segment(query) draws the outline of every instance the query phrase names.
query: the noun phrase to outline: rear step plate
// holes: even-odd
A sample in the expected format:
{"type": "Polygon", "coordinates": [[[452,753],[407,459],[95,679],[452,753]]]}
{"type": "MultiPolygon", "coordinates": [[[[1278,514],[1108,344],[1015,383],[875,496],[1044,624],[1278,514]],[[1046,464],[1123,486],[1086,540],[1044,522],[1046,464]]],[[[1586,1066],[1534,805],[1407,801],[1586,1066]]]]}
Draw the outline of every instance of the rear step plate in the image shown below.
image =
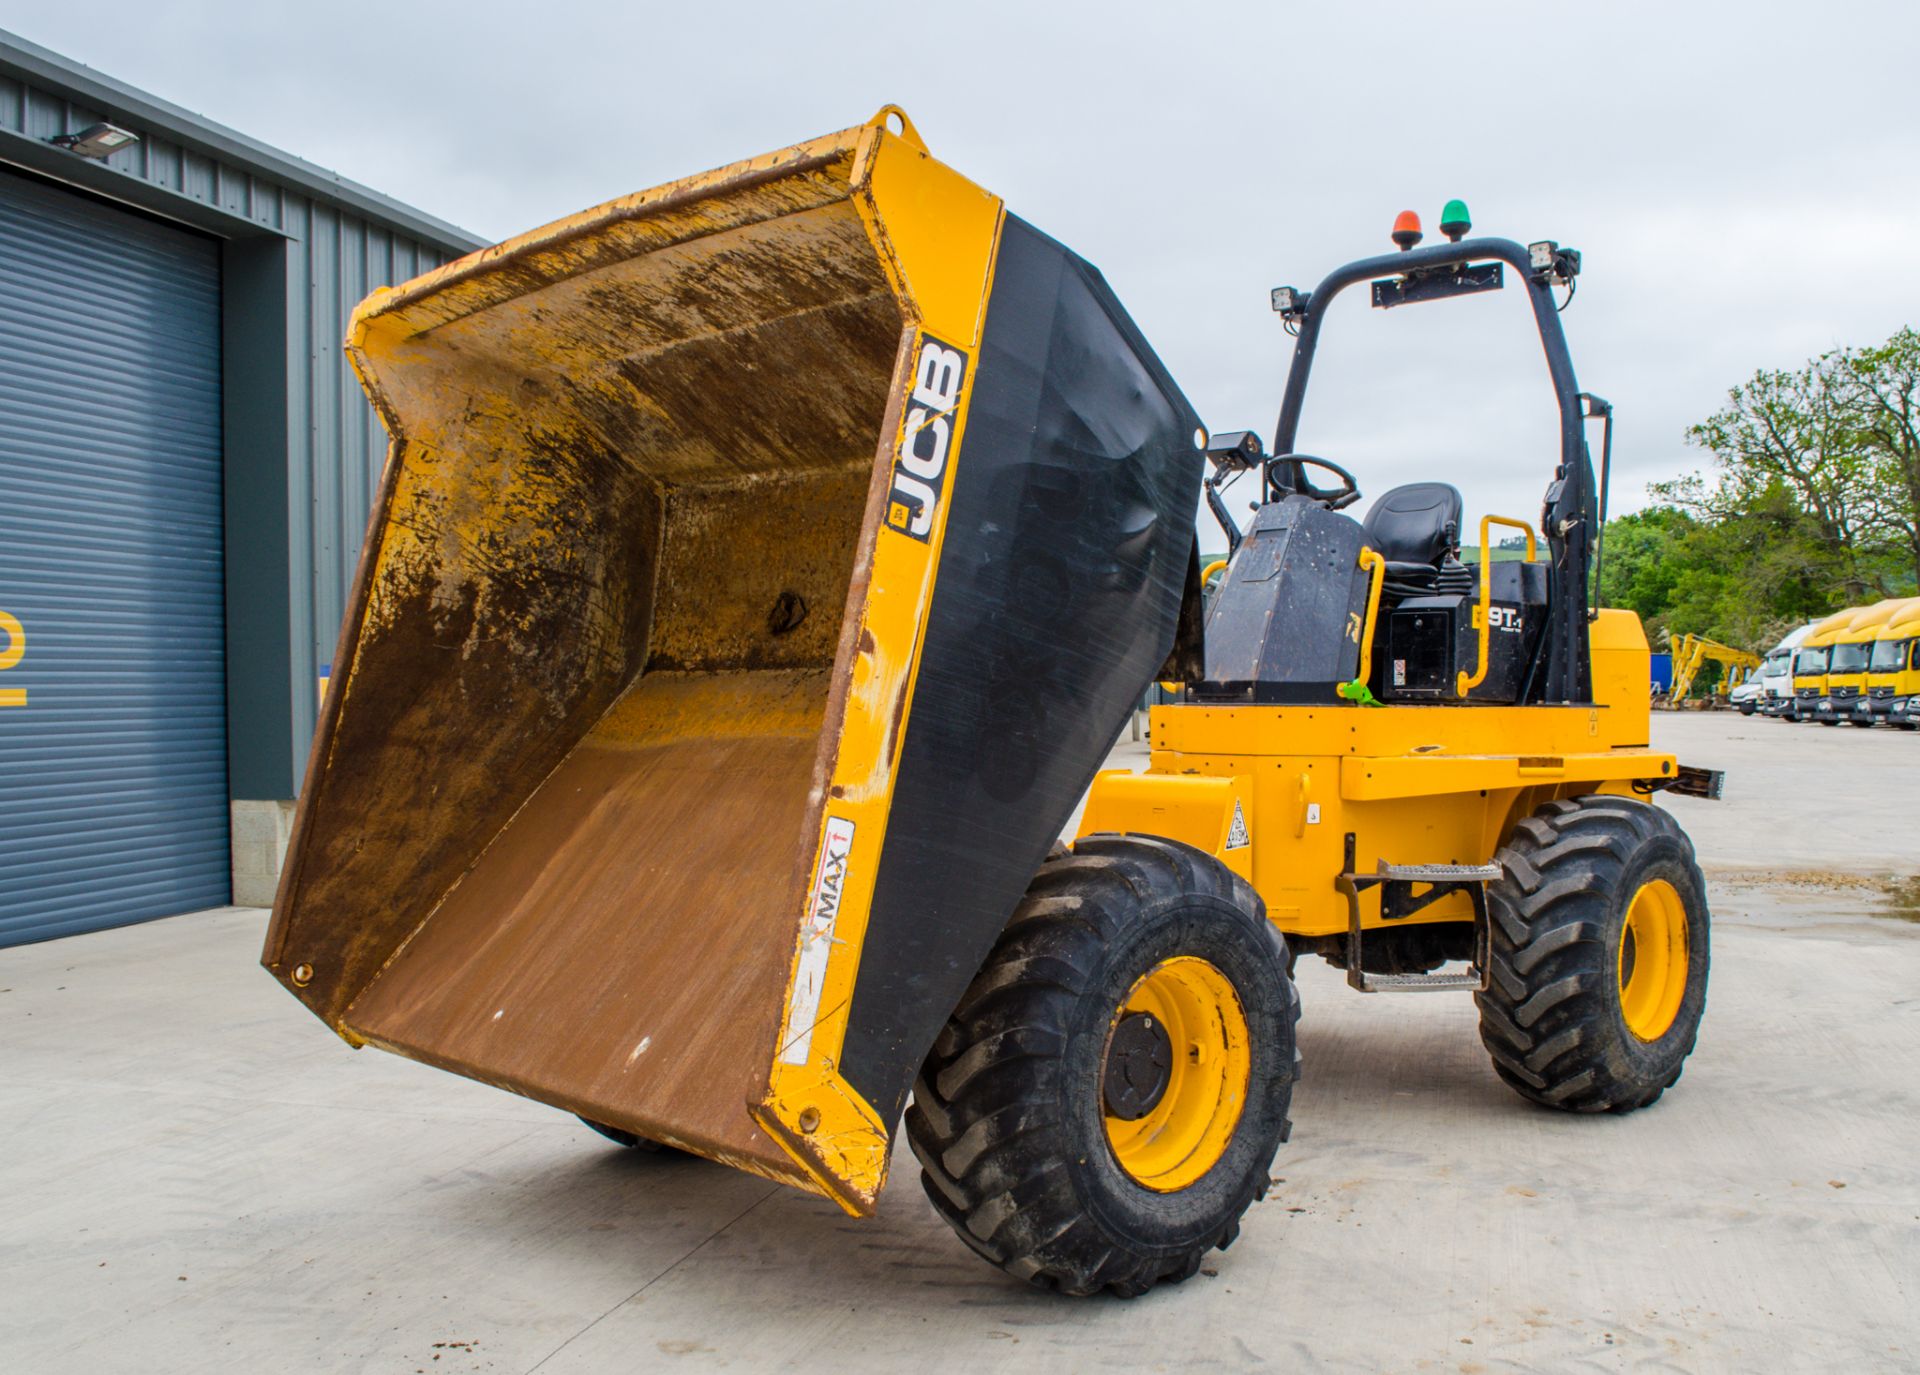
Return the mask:
{"type": "Polygon", "coordinates": [[[1462,974],[1362,974],[1362,992],[1394,992],[1479,990],[1484,987],[1484,980],[1477,971],[1462,974]]]}
{"type": "Polygon", "coordinates": [[[1435,864],[1395,865],[1382,862],[1376,876],[1387,881],[1414,882],[1492,882],[1502,877],[1503,870],[1499,864],[1477,865],[1435,864]]]}

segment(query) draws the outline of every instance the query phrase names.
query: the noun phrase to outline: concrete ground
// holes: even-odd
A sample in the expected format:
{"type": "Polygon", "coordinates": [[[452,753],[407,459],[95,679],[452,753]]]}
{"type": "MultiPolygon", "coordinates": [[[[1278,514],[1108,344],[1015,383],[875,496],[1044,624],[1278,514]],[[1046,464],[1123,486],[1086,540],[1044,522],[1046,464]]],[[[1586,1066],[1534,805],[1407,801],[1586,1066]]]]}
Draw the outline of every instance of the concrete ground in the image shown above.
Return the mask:
{"type": "Polygon", "coordinates": [[[1910,1370],[1920,1366],[1920,937],[1914,889],[1888,882],[1920,871],[1920,738],[1717,716],[1660,717],[1655,741],[1730,775],[1725,803],[1675,802],[1713,878],[1717,921],[1709,1015],[1684,1081],[1655,1108],[1626,1118],[1576,1119],[1529,1107],[1498,1084],[1480,1050],[1468,997],[1359,998],[1317,961],[1302,961],[1304,1078],[1295,1101],[1297,1127],[1238,1243],[1188,1284],[1134,1301],[1057,1299],[1024,1288],[971,1257],[929,1210],[904,1147],[877,1219],[854,1223],[828,1204],[694,1159],[618,1151],[556,1111],[334,1039],[255,967],[265,914],[234,908],[0,953],[0,1370],[11,1372],[583,1372],[679,1369],[898,1371],[1322,1366],[1354,1370],[1910,1370]]]}

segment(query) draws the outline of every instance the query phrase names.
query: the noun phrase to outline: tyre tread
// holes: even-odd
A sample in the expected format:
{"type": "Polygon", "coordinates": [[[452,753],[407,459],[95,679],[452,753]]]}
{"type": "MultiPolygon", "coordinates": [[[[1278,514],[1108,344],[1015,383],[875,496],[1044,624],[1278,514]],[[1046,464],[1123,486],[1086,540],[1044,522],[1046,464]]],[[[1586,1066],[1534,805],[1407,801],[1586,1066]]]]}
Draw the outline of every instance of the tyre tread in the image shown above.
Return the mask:
{"type": "MultiPolygon", "coordinates": [[[[1201,852],[1156,837],[1098,835],[1048,856],[985,965],[943,1029],[917,1079],[904,1123],[932,1206],[976,1254],[1027,1282],[1076,1296],[1105,1291],[1132,1298],[1162,1282],[1177,1283],[1196,1273],[1206,1252],[1229,1245],[1238,1233],[1240,1215],[1266,1190],[1265,1161],[1216,1233],[1173,1253],[1146,1253],[1113,1243],[1084,1213],[1067,1177],[1058,1130],[1060,1041],[1104,949],[1117,940],[1130,910],[1181,895],[1214,897],[1261,915],[1265,908],[1250,885],[1201,852]]],[[[1285,968],[1285,945],[1278,932],[1260,920],[1280,967],[1285,968]]],[[[1300,1001],[1289,980],[1289,1015],[1297,1022],[1300,1001]]],[[[1296,1039],[1292,1075],[1299,1077],[1296,1039]]],[[[1281,1140],[1291,1131],[1283,1116],[1281,1140]]]]}
{"type": "Polygon", "coordinates": [[[1704,909],[1704,883],[1690,842],[1671,814],[1651,805],[1613,794],[1551,801],[1517,823],[1498,854],[1505,876],[1488,890],[1492,949],[1487,989],[1477,994],[1482,1039],[1499,1077],[1521,1095],[1541,1104],[1578,1112],[1626,1112],[1651,1104],[1680,1077],[1680,1066],[1693,1046],[1697,1025],[1687,1025],[1678,1064],[1651,1084],[1624,1073],[1607,1049],[1624,1032],[1613,1025],[1618,1016],[1608,983],[1613,951],[1606,947],[1608,895],[1617,892],[1631,858],[1650,842],[1667,839],[1679,843],[1687,876],[1704,909]]]}

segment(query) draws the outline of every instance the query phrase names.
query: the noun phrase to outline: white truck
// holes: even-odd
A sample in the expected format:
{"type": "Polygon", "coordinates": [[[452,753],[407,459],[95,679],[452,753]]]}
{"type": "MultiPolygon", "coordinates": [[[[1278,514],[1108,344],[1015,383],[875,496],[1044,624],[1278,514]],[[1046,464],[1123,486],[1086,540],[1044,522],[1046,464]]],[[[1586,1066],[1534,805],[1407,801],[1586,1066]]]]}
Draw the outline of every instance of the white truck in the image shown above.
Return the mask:
{"type": "Polygon", "coordinates": [[[1780,716],[1790,711],[1793,702],[1792,675],[1793,653],[1809,634],[1815,623],[1810,621],[1791,632],[1763,657],[1761,668],[1729,693],[1729,702],[1744,715],[1759,713],[1771,716],[1780,716]]]}

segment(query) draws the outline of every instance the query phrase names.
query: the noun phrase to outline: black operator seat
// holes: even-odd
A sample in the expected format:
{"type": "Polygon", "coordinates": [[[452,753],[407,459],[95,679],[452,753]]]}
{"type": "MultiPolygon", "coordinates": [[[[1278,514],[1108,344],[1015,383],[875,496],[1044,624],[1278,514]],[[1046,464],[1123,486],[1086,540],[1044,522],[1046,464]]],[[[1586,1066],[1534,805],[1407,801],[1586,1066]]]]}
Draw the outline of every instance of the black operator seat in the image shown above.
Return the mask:
{"type": "Polygon", "coordinates": [[[1387,577],[1397,580],[1430,581],[1438,572],[1443,562],[1457,558],[1463,503],[1460,491],[1448,483],[1416,482],[1391,489],[1374,502],[1363,523],[1364,541],[1387,561],[1387,577]]]}
{"type": "Polygon", "coordinates": [[[1390,607],[1409,597],[1472,593],[1475,575],[1459,561],[1459,534],[1464,505],[1458,489],[1447,483],[1423,482],[1399,486],[1382,495],[1371,507],[1363,526],[1363,541],[1386,560],[1382,606],[1390,607]]]}

